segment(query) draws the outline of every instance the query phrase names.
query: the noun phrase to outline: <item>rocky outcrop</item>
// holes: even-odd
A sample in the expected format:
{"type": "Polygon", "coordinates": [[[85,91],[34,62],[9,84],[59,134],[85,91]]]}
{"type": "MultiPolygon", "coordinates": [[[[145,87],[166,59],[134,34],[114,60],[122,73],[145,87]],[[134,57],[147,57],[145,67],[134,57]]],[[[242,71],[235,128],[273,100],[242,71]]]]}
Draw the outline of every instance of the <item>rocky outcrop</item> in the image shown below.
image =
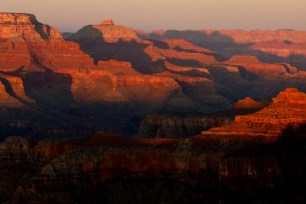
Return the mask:
{"type": "Polygon", "coordinates": [[[61,34],[54,28],[38,22],[35,16],[31,14],[5,13],[0,13],[0,22],[1,26],[0,31],[0,52],[1,56],[0,61],[0,71],[15,71],[21,69],[31,71],[44,71],[48,69],[70,68],[89,67],[93,65],[93,61],[87,55],[80,51],[79,47],[77,44],[70,42],[63,41],[61,34]]]}
{"type": "Polygon", "coordinates": [[[135,31],[126,27],[118,25],[115,25],[112,19],[107,19],[103,21],[102,20],[101,24],[95,25],[89,25],[84,27],[70,38],[76,41],[85,40],[90,40],[98,38],[98,39],[102,39],[106,42],[113,43],[120,41],[129,42],[135,40],[133,41],[138,41],[139,39],[135,31]]]}
{"type": "Polygon", "coordinates": [[[2,106],[11,107],[25,107],[24,103],[35,103],[32,99],[26,96],[22,79],[19,77],[2,74],[0,72],[0,87],[1,99],[0,103],[2,106]]]}
{"type": "MultiPolygon", "coordinates": [[[[273,102],[268,106],[260,111],[253,114],[241,116],[236,116],[235,120],[232,124],[228,125],[202,132],[201,136],[245,136],[243,137],[252,136],[277,137],[282,136],[285,131],[289,128],[293,128],[292,131],[297,130],[301,127],[306,124],[306,114],[305,110],[306,106],[306,94],[302,92],[295,88],[288,88],[280,93],[279,93],[277,97],[273,98],[273,102]]],[[[298,136],[304,137],[306,136],[303,132],[298,136]]]]}
{"type": "Polygon", "coordinates": [[[258,110],[264,107],[265,105],[264,103],[255,101],[255,100],[250,97],[247,97],[243,99],[238,101],[234,104],[232,108],[237,110],[242,109],[256,109],[254,110],[258,109],[258,110]]]}
{"type": "Polygon", "coordinates": [[[52,40],[62,40],[61,34],[54,28],[47,25],[42,24],[37,21],[35,16],[31,14],[13,13],[0,13],[0,40],[9,40],[15,42],[42,42],[49,39],[52,40]]]}

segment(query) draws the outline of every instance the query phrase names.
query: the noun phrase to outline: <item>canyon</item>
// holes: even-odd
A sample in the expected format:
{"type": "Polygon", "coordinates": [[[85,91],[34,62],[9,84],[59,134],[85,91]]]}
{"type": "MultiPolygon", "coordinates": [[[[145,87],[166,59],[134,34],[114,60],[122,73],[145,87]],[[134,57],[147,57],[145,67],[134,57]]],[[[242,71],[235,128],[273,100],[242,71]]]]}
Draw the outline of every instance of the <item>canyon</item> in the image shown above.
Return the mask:
{"type": "MultiPolygon", "coordinates": [[[[273,61],[265,60],[260,56],[246,52],[240,53],[244,48],[239,49],[230,56],[209,44],[200,43],[212,40],[208,37],[213,36],[214,45],[221,45],[223,51],[229,49],[221,43],[229,43],[216,35],[216,31],[202,31],[208,36],[202,36],[196,32],[172,32],[168,31],[151,34],[140,33],[130,28],[115,24],[112,19],[107,19],[96,25],[87,25],[65,39],[54,27],[40,23],[33,14],[11,13],[0,13],[0,70],[1,114],[0,119],[1,137],[18,134],[29,135],[36,137],[45,137],[40,132],[46,130],[57,137],[80,136],[84,133],[91,133],[102,131],[131,136],[139,134],[142,121],[150,114],[167,113],[171,115],[195,113],[204,114],[229,110],[237,101],[250,96],[258,101],[267,102],[279,92],[288,87],[295,87],[305,92],[305,72],[301,66],[289,61],[273,61]],[[193,41],[188,38],[194,34],[193,41]]],[[[263,43],[269,42],[266,47],[273,48],[272,40],[287,41],[298,44],[304,42],[303,32],[287,31],[263,32],[231,32],[219,31],[224,35],[228,35],[234,38],[238,44],[263,43]]],[[[187,135],[200,133],[200,128],[195,131],[191,130],[187,135]]]]}
{"type": "Polygon", "coordinates": [[[33,14],[17,13],[0,13],[0,203],[7,203],[221,203],[305,203],[306,162],[305,158],[306,118],[306,55],[305,50],[306,32],[291,30],[244,31],[240,30],[188,30],[184,31],[168,30],[158,30],[148,33],[118,25],[111,19],[105,19],[99,24],[86,25],[75,33],[61,33],[53,27],[39,22],[33,14]]]}

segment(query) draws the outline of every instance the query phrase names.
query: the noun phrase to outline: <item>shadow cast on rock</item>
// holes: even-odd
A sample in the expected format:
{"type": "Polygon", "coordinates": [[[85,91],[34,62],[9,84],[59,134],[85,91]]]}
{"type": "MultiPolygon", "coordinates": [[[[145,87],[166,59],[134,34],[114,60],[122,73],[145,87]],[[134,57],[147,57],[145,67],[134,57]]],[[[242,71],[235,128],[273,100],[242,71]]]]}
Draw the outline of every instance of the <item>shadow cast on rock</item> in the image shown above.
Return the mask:
{"type": "Polygon", "coordinates": [[[221,54],[228,59],[236,55],[252,55],[258,57],[261,61],[269,63],[287,63],[291,64],[295,66],[301,70],[306,70],[306,58],[304,55],[296,54],[291,54],[286,57],[282,57],[275,54],[270,53],[261,51],[257,49],[252,48],[253,43],[238,43],[231,37],[227,35],[223,34],[218,31],[215,31],[209,34],[199,30],[189,30],[183,31],[171,30],[167,30],[163,35],[151,34],[141,38],[153,39],[157,40],[168,39],[175,39],[180,38],[202,47],[210,49],[217,52],[221,54]]]}
{"type": "MultiPolygon", "coordinates": [[[[113,60],[126,61],[131,62],[132,66],[138,71],[142,73],[154,73],[163,71],[164,69],[163,63],[159,61],[153,62],[151,58],[145,53],[144,49],[150,45],[143,43],[141,43],[135,40],[127,41],[120,39],[116,42],[106,42],[103,37],[103,33],[99,30],[91,26],[86,27],[90,33],[94,36],[102,36],[100,37],[78,38],[72,36],[72,41],[77,42],[80,46],[81,50],[92,57],[96,64],[101,60],[107,61],[112,59],[113,60]]],[[[166,45],[159,43],[163,48],[166,45]]]]}

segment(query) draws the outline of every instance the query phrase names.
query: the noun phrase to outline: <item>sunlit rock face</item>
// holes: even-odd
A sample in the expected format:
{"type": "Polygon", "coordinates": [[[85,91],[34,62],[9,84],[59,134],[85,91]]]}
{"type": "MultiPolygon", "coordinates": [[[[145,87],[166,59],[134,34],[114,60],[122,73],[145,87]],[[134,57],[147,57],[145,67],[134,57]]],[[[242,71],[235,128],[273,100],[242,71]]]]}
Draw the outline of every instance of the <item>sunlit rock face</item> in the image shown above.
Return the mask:
{"type": "Polygon", "coordinates": [[[62,39],[61,34],[57,30],[50,26],[42,24],[37,21],[35,16],[31,14],[9,13],[0,13],[0,39],[5,40],[9,39],[15,42],[21,42],[28,41],[37,42],[41,42],[47,39],[62,39]]]}
{"type": "MultiPolygon", "coordinates": [[[[142,120],[149,114],[159,112],[181,112],[185,113],[196,112],[204,113],[228,110],[235,101],[249,96],[257,100],[268,100],[278,91],[290,85],[303,88],[305,78],[304,74],[294,67],[285,63],[265,63],[253,56],[238,55],[227,60],[217,52],[194,44],[183,39],[147,40],[142,40],[138,38],[135,31],[127,27],[115,25],[111,19],[104,20],[100,24],[86,26],[70,38],[75,42],[63,40],[60,33],[50,26],[38,22],[33,14],[1,13],[0,28],[0,91],[2,95],[1,106],[1,119],[16,119],[16,124],[26,124],[27,129],[36,133],[47,129],[57,133],[62,130],[68,136],[75,127],[88,127],[91,131],[100,130],[115,131],[119,129],[120,133],[131,130],[128,134],[136,134],[142,120]],[[57,126],[40,128],[41,123],[57,126]],[[62,124],[69,127],[64,130],[60,129],[62,124]],[[31,128],[32,122],[40,125],[31,128]],[[123,124],[124,128],[117,128],[119,123],[123,124]],[[43,120],[37,119],[46,114],[43,120]]],[[[193,129],[194,125],[189,124],[185,126],[193,129]]],[[[199,124],[197,120],[191,123],[199,124]]],[[[6,121],[0,124],[7,124],[6,121]]],[[[168,32],[158,32],[162,34],[168,32]]]]}
{"type": "Polygon", "coordinates": [[[260,58],[262,61],[267,62],[289,63],[296,66],[300,69],[305,70],[306,60],[305,61],[306,52],[305,54],[306,32],[287,29],[281,30],[254,30],[250,31],[238,30],[186,30],[182,31],[174,30],[169,30],[161,32],[153,32],[148,34],[144,33],[140,33],[139,36],[143,39],[156,39],[160,40],[167,39],[174,39],[181,38],[191,42],[194,44],[202,46],[218,52],[227,57],[231,57],[237,55],[254,55],[260,58]]]}
{"type": "Polygon", "coordinates": [[[93,62],[88,56],[81,52],[78,45],[74,43],[64,41],[60,33],[55,28],[38,22],[35,16],[31,14],[5,13],[0,13],[0,52],[1,56],[0,61],[0,67],[1,71],[15,71],[22,68],[31,71],[45,71],[46,67],[47,69],[74,68],[87,67],[93,64],[93,62]]]}
{"type": "Polygon", "coordinates": [[[276,80],[280,77],[288,75],[296,74],[298,71],[296,67],[292,66],[289,64],[273,64],[261,62],[258,58],[254,56],[239,55],[235,56],[234,56],[224,63],[243,67],[243,69],[247,72],[254,74],[266,80],[276,80]]]}
{"type": "Polygon", "coordinates": [[[106,42],[112,43],[120,41],[129,42],[133,40],[138,41],[139,39],[135,31],[129,28],[119,25],[115,25],[112,19],[105,19],[107,20],[103,20],[100,24],[96,25],[90,25],[86,26],[79,31],[74,35],[73,34],[72,39],[77,41],[78,40],[86,38],[101,38],[106,42]]]}
{"type": "MultiPolygon", "coordinates": [[[[286,130],[286,128],[291,127],[294,129],[298,129],[306,123],[306,94],[302,92],[295,88],[288,88],[280,93],[274,98],[272,103],[268,106],[260,111],[253,114],[241,116],[236,116],[234,123],[221,127],[212,129],[208,131],[202,132],[202,136],[256,136],[277,137],[282,135],[286,130]]],[[[305,132],[299,135],[305,137],[305,132]]]]}

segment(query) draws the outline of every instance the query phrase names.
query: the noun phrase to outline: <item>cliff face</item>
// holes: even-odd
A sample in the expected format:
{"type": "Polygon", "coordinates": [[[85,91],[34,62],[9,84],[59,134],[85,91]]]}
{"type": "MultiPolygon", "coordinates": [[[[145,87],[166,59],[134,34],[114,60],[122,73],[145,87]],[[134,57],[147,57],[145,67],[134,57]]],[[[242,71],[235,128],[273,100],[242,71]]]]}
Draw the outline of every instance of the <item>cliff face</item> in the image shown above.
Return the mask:
{"type": "MultiPolygon", "coordinates": [[[[273,102],[269,106],[265,108],[260,111],[253,114],[241,116],[236,116],[234,123],[221,127],[212,129],[206,132],[202,132],[202,136],[257,136],[274,137],[278,137],[282,135],[290,125],[294,129],[298,129],[306,123],[306,114],[305,110],[306,106],[306,94],[302,92],[295,88],[287,88],[286,90],[280,93],[277,97],[273,98],[273,102]]],[[[306,136],[305,132],[303,132],[298,136],[304,137],[306,136]]]]}
{"type": "Polygon", "coordinates": [[[213,127],[225,125],[231,121],[231,117],[221,116],[193,116],[195,117],[189,116],[185,117],[181,116],[174,116],[163,114],[151,114],[153,115],[148,115],[146,119],[142,121],[140,128],[139,135],[146,138],[183,138],[198,135],[201,131],[209,129],[213,127]]]}
{"type": "MultiPolygon", "coordinates": [[[[239,100],[228,110],[223,112],[219,112],[210,114],[202,114],[186,113],[181,115],[169,114],[151,114],[146,117],[142,122],[139,131],[138,135],[145,138],[183,138],[197,135],[204,131],[217,127],[221,127],[231,123],[237,115],[245,115],[253,113],[258,111],[264,108],[267,104],[262,102],[258,102],[248,96],[244,99],[239,100]]],[[[207,100],[211,100],[212,97],[210,96],[207,100]]]]}

